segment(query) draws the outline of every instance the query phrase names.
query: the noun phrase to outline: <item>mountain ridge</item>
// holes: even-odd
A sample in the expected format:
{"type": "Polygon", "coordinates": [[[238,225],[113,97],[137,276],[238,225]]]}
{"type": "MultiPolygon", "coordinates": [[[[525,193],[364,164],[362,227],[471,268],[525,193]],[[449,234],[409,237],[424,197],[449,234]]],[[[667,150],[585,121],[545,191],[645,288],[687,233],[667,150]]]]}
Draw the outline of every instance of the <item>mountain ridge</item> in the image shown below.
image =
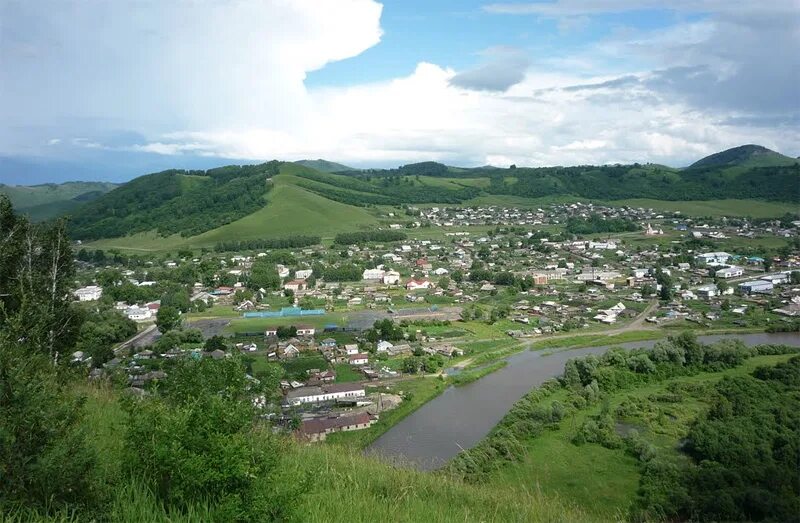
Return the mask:
{"type": "Polygon", "coordinates": [[[348,229],[378,226],[376,206],[399,206],[425,204],[471,205],[488,200],[500,201],[504,198],[536,199],[546,197],[570,197],[600,201],[635,199],[678,201],[749,199],[800,203],[800,164],[767,149],[754,146],[745,146],[710,155],[690,169],[675,169],[653,164],[612,165],[564,167],[456,168],[435,162],[421,162],[392,169],[368,169],[326,173],[298,162],[273,162],[241,166],[235,165],[200,171],[169,170],[138,177],[84,204],[63,212],[71,218],[70,231],[75,239],[94,240],[144,233],[173,238],[177,234],[181,242],[210,242],[243,236],[254,238],[279,235],[284,227],[287,234],[302,234],[325,228],[329,221],[348,229]],[[271,189],[282,186],[280,198],[270,198],[271,189]],[[211,232],[224,229],[224,235],[211,232]]]}

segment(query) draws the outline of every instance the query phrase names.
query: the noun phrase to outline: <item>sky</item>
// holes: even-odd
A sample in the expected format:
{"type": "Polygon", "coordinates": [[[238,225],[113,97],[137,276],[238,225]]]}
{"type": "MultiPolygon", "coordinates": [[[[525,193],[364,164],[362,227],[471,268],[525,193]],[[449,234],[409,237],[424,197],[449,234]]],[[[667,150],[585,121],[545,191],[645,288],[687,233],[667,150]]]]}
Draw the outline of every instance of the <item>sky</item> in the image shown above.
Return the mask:
{"type": "Polygon", "coordinates": [[[500,2],[468,0],[172,0],[0,0],[0,183],[27,184],[82,179],[121,181],[149,172],[171,168],[204,168],[232,163],[323,158],[356,167],[391,167],[429,159],[459,166],[536,166],[652,162],[681,167],[715,151],[753,142],[795,157],[800,151],[800,0],[565,0],[500,2]]]}

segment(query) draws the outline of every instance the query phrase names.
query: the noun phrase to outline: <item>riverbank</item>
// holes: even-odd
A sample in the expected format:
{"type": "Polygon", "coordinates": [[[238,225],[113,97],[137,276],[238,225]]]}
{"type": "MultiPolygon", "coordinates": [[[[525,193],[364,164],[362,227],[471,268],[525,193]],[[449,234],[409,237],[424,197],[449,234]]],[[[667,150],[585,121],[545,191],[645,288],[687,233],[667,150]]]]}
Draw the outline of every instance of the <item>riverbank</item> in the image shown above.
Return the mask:
{"type": "Polygon", "coordinates": [[[653,467],[674,467],[680,471],[692,466],[679,448],[696,418],[709,409],[717,396],[712,390],[721,379],[748,376],[759,367],[781,364],[796,356],[798,348],[763,346],[756,348],[729,347],[721,351],[708,349],[699,361],[692,346],[678,343],[661,355],[648,351],[621,353],[614,358],[595,360],[589,366],[577,365],[578,374],[568,374],[564,382],[553,381],[526,394],[479,445],[458,455],[442,472],[477,484],[522,493],[533,483],[545,494],[572,500],[588,512],[603,519],[648,519],[661,517],[656,505],[662,493],[680,488],[661,479],[654,484],[653,467]],[[673,356],[682,355],[693,358],[683,363],[673,356]],[[652,368],[644,365],[644,355],[652,368]]]}
{"type": "MultiPolygon", "coordinates": [[[[456,388],[449,387],[380,436],[369,448],[370,452],[392,459],[400,458],[420,468],[429,469],[440,467],[462,450],[473,446],[486,436],[517,400],[533,388],[562,373],[567,360],[589,354],[600,354],[608,350],[609,345],[558,351],[546,354],[542,351],[523,351],[508,357],[508,364],[502,368],[464,386],[456,388]]],[[[768,343],[783,343],[800,347],[800,337],[795,333],[749,333],[751,334],[698,336],[698,340],[704,343],[712,343],[723,338],[737,338],[749,345],[768,343]]],[[[641,342],[630,342],[621,348],[632,349],[638,346],[653,346],[657,340],[648,340],[641,342]]]]}

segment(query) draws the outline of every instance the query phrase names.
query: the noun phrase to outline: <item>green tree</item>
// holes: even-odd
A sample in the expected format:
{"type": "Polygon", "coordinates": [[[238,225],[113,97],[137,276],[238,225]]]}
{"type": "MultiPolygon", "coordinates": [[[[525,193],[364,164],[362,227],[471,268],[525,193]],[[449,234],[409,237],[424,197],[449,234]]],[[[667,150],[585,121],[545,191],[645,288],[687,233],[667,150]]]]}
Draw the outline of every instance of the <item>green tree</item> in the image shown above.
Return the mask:
{"type": "Polygon", "coordinates": [[[180,312],[177,308],[169,306],[163,306],[159,308],[156,317],[156,325],[162,334],[179,327],[181,323],[181,319],[180,312]]]}
{"type": "Polygon", "coordinates": [[[161,393],[142,400],[130,400],[125,406],[128,416],[125,438],[126,465],[130,473],[143,478],[167,507],[182,509],[198,503],[206,502],[212,504],[213,518],[218,521],[255,521],[292,519],[298,492],[307,486],[308,477],[285,477],[281,456],[285,451],[280,440],[264,431],[254,430],[263,405],[272,397],[262,382],[248,379],[240,357],[221,359],[179,360],[166,381],[161,393]]]}

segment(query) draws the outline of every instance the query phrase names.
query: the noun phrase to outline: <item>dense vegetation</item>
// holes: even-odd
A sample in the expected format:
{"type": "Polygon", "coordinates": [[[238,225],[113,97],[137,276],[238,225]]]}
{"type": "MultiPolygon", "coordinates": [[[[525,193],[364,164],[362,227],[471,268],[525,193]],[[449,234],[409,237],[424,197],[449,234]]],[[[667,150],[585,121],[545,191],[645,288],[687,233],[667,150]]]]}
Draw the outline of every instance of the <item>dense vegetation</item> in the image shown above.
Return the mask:
{"type": "Polygon", "coordinates": [[[264,196],[270,186],[266,181],[278,172],[279,162],[270,162],[266,164],[223,167],[206,171],[193,171],[171,170],[139,177],[82,207],[71,216],[70,232],[73,237],[86,240],[108,237],[113,237],[154,230],[163,235],[179,234],[189,236],[210,230],[252,213],[264,206],[264,196]]]}
{"type": "Polygon", "coordinates": [[[389,242],[406,240],[407,236],[404,232],[393,230],[374,230],[372,231],[364,231],[348,233],[341,233],[336,235],[334,239],[334,244],[346,245],[361,244],[371,242],[389,242]]]}
{"type": "Polygon", "coordinates": [[[485,440],[475,447],[462,453],[449,464],[449,471],[471,481],[483,483],[492,473],[524,458],[526,442],[540,437],[547,431],[563,430],[562,421],[582,411],[599,407],[599,415],[586,417],[584,422],[571,429],[574,445],[597,444],[610,449],[621,449],[638,459],[641,469],[639,494],[630,516],[635,519],[761,520],[786,521],[788,515],[796,513],[800,497],[796,465],[798,459],[800,435],[798,375],[800,356],[772,369],[759,369],[751,376],[724,379],[711,390],[701,386],[674,386],[656,400],[675,403],[687,398],[714,398],[710,410],[692,425],[683,448],[694,461],[680,460],[664,455],[634,431],[624,436],[615,431],[615,421],[656,408],[648,399],[631,399],[612,412],[608,402],[610,395],[681,377],[735,368],[751,357],[797,352],[792,347],[766,345],[749,347],[733,340],[706,346],[697,342],[693,335],[686,333],[657,344],[652,350],[611,350],[599,357],[592,355],[568,361],[562,377],[532,391],[516,404],[485,440]]]}
{"type": "Polygon", "coordinates": [[[301,235],[282,238],[259,239],[249,240],[232,240],[217,243],[214,247],[215,252],[238,252],[250,250],[269,249],[284,249],[301,248],[319,244],[322,238],[316,236],[303,236],[301,235]]]}
{"type": "Polygon", "coordinates": [[[583,235],[596,233],[619,232],[627,232],[640,230],[639,226],[631,220],[622,218],[604,218],[596,214],[592,214],[589,218],[584,219],[573,217],[568,218],[566,226],[566,231],[573,234],[583,235]]]}

